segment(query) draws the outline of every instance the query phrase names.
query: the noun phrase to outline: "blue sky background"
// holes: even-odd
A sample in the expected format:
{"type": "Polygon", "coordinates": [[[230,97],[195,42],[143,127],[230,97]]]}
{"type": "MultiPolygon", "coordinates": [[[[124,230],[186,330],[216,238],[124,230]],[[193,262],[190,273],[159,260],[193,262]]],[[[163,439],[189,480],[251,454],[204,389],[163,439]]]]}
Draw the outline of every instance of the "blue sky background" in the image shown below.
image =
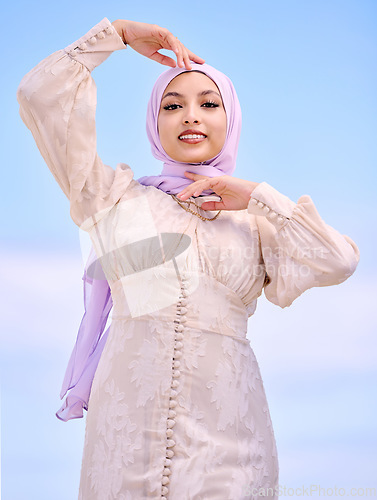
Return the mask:
{"type": "MultiPolygon", "coordinates": [[[[63,4],[44,1],[8,3],[3,14],[3,75],[1,80],[2,204],[0,283],[3,308],[0,357],[1,381],[2,492],[4,500],[68,500],[77,498],[85,419],[62,423],[56,417],[61,383],[82,314],[82,266],[78,229],[70,219],[68,202],[45,165],[27,129],[19,117],[15,91],[23,75],[43,58],[77,39],[105,16],[112,21],[119,18],[156,23],[169,29],[191,49],[231,77],[238,92],[243,112],[243,126],[236,176],[255,181],[266,181],[295,201],[303,194],[310,194],[325,221],[356,241],[361,251],[361,260],[355,275],[340,286],[310,290],[284,311],[261,298],[254,318],[250,320],[249,335],[261,367],[273,421],[280,459],[280,483],[288,488],[316,485],[326,488],[377,487],[376,371],[376,239],[377,3],[373,0],[340,0],[232,1],[222,5],[215,0],[183,2],[110,2],[66,0],[63,4]]],[[[128,49],[114,54],[93,73],[98,89],[97,131],[99,152],[104,161],[114,167],[119,162],[129,163],[138,177],[159,172],[158,162],[152,158],[145,132],[145,112],[150,90],[163,67],[128,49]]]]}

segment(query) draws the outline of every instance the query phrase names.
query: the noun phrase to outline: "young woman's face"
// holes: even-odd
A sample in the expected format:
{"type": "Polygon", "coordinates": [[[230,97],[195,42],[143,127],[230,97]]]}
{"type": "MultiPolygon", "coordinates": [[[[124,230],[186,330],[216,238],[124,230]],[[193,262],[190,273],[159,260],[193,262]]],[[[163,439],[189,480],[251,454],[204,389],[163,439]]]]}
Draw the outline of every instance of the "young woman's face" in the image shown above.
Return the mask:
{"type": "Polygon", "coordinates": [[[167,154],[174,160],[185,163],[198,163],[206,161],[216,156],[221,150],[225,141],[227,124],[226,115],[219,89],[211,79],[202,73],[194,71],[183,73],[174,78],[165,89],[162,97],[158,119],[158,128],[161,145],[167,154]]]}

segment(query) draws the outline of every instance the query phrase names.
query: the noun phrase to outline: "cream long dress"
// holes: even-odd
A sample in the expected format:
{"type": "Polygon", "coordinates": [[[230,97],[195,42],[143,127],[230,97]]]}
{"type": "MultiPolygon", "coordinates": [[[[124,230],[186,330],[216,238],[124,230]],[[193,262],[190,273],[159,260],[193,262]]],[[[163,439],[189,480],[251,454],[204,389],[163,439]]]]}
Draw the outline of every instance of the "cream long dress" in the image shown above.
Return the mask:
{"type": "MultiPolygon", "coordinates": [[[[360,257],[353,241],[324,223],[309,196],[302,196],[296,204],[263,181],[253,191],[247,210],[222,212],[215,221],[204,221],[182,209],[171,196],[153,187],[140,185],[127,165],[119,164],[115,170],[102,163],[96,152],[95,112],[96,90],[90,71],[124,44],[106,18],[84,36],[68,47],[49,56],[24,77],[18,91],[22,119],[31,131],[46,162],[70,202],[70,213],[75,223],[89,234],[110,285],[114,304],[110,333],[94,379],[88,408],[79,495],[80,500],[137,500],[141,499],[208,500],[237,500],[243,498],[277,498],[278,464],[274,436],[262,381],[257,362],[246,335],[248,317],[253,314],[263,289],[268,300],[282,307],[288,306],[309,287],[339,284],[353,273],[360,257]],[[270,282],[264,287],[266,272],[270,282]]],[[[196,198],[194,208],[207,218],[216,214],[198,209],[203,198],[196,198]]]]}

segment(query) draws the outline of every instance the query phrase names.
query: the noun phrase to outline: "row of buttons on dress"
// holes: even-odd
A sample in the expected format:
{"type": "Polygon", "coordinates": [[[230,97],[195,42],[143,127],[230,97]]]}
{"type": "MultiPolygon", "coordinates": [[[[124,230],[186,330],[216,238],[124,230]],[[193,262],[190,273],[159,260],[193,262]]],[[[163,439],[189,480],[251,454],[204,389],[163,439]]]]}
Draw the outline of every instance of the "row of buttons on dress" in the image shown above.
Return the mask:
{"type": "Polygon", "coordinates": [[[280,214],[279,214],[268,207],[267,205],[260,201],[254,198],[250,198],[250,203],[256,206],[261,209],[261,215],[265,215],[268,219],[273,220],[277,219],[275,220],[280,224],[281,224],[288,219],[288,218],[280,214]]]}
{"type": "Polygon", "coordinates": [[[111,26],[107,26],[106,28],[98,33],[94,36],[88,39],[88,43],[84,42],[79,45],[75,50],[71,51],[71,55],[73,56],[77,54],[78,53],[74,51],[78,48],[82,51],[84,51],[88,48],[88,44],[93,45],[97,44],[97,38],[101,39],[105,38],[106,34],[111,36],[114,32],[114,28],[111,26]]]}
{"type": "Polygon", "coordinates": [[[181,365],[180,359],[182,356],[184,322],[186,322],[187,304],[187,277],[182,275],[181,291],[177,307],[176,317],[174,321],[175,325],[175,336],[174,345],[172,377],[169,404],[169,409],[167,422],[166,435],[167,440],[166,445],[166,455],[164,467],[162,474],[162,481],[161,500],[167,500],[169,490],[167,485],[170,483],[169,477],[171,473],[170,467],[174,451],[175,442],[173,438],[174,433],[173,428],[175,424],[176,410],[177,403],[176,398],[178,393],[176,389],[179,387],[179,378],[181,374],[179,369],[181,365]]]}

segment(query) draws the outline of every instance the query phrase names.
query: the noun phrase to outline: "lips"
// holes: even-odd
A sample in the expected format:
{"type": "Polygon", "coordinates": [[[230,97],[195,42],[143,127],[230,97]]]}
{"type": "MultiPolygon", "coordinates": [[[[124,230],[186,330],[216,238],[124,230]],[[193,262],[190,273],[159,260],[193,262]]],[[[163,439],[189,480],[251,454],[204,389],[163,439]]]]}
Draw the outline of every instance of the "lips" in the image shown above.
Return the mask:
{"type": "Polygon", "coordinates": [[[179,135],[178,139],[182,142],[193,144],[199,143],[205,140],[207,136],[200,131],[196,130],[193,130],[189,129],[191,130],[186,130],[179,135]]]}

